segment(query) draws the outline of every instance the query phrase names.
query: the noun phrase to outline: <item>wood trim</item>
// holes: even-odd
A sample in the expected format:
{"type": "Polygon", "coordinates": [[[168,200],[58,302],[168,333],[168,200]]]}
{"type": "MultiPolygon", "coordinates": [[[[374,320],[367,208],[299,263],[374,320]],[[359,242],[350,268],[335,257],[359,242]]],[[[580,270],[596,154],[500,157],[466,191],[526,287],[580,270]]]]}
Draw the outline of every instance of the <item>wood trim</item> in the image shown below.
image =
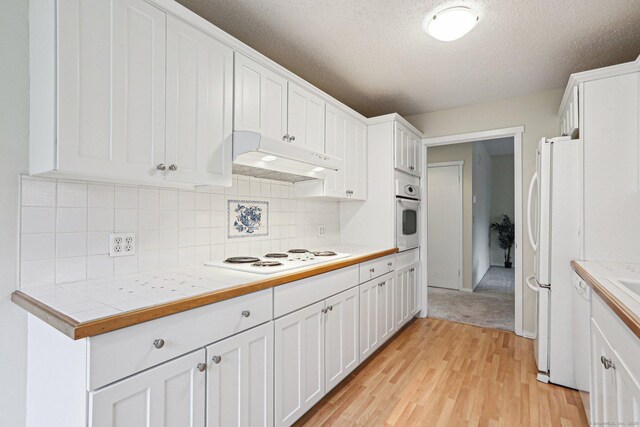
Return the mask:
{"type": "Polygon", "coordinates": [[[577,261],[572,261],[571,264],[574,271],[584,280],[588,283],[591,287],[613,311],[638,338],[640,338],[640,319],[633,313],[617,298],[611,293],[595,278],[582,266],[577,261]]]}
{"type": "Polygon", "coordinates": [[[206,293],[195,296],[102,318],[87,322],[80,322],[56,310],[19,290],[12,293],[11,299],[15,303],[71,338],[75,340],[94,336],[159,318],[240,296],[300,280],[397,253],[398,247],[369,254],[336,261],[308,269],[206,293]]]}

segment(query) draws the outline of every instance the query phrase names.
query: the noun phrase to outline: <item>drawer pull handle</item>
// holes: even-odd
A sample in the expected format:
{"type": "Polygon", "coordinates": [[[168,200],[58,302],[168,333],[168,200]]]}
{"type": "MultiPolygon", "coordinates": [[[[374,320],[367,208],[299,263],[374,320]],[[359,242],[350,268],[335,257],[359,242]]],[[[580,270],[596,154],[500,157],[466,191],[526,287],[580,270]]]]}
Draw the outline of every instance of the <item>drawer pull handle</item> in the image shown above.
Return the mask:
{"type": "Polygon", "coordinates": [[[197,368],[200,372],[204,372],[206,370],[207,364],[205,363],[198,363],[197,368]]]}
{"type": "Polygon", "coordinates": [[[154,339],[153,345],[156,349],[160,349],[164,346],[165,342],[163,339],[156,339],[155,341],[154,339]]]}
{"type": "Polygon", "coordinates": [[[217,364],[221,363],[222,357],[218,355],[216,355],[212,357],[212,361],[216,364],[217,364]]]}
{"type": "Polygon", "coordinates": [[[242,316],[247,318],[250,317],[250,313],[251,314],[249,310],[246,310],[242,311],[242,316]]]}

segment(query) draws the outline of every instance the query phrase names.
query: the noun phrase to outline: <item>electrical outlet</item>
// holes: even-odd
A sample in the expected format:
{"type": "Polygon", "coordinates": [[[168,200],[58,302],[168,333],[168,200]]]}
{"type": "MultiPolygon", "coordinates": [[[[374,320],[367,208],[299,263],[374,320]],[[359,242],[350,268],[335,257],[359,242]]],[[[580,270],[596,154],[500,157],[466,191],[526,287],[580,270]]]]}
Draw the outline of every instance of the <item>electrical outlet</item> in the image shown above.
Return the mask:
{"type": "Polygon", "coordinates": [[[131,256],[136,254],[136,233],[111,233],[110,236],[110,257],[114,257],[131,256]]]}
{"type": "Polygon", "coordinates": [[[318,237],[325,237],[326,233],[326,227],[323,225],[322,225],[318,227],[318,237]]]}

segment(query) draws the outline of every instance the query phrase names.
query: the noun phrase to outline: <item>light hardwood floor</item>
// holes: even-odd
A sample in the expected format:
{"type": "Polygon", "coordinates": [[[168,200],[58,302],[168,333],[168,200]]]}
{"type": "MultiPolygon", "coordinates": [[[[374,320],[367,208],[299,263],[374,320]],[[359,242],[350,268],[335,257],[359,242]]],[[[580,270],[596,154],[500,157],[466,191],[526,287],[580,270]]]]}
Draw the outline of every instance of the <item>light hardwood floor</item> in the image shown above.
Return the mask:
{"type": "Polygon", "coordinates": [[[533,355],[533,340],[517,337],[514,333],[428,318],[417,319],[320,402],[295,425],[300,426],[577,426],[588,425],[578,393],[573,390],[536,381],[536,367],[533,355]]]}

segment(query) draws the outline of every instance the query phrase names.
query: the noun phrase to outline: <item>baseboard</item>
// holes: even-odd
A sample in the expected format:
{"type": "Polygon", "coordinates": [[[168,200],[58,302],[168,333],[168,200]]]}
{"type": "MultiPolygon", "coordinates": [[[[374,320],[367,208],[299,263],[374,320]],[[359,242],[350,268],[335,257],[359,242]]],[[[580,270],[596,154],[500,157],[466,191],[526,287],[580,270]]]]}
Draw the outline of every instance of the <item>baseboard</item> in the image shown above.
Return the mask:
{"type": "Polygon", "coordinates": [[[467,292],[472,293],[473,291],[473,289],[464,288],[460,288],[459,290],[465,292],[467,292]]]}
{"type": "Polygon", "coordinates": [[[528,331],[524,331],[523,329],[521,336],[525,338],[531,339],[535,339],[536,337],[536,333],[528,331]]]}

